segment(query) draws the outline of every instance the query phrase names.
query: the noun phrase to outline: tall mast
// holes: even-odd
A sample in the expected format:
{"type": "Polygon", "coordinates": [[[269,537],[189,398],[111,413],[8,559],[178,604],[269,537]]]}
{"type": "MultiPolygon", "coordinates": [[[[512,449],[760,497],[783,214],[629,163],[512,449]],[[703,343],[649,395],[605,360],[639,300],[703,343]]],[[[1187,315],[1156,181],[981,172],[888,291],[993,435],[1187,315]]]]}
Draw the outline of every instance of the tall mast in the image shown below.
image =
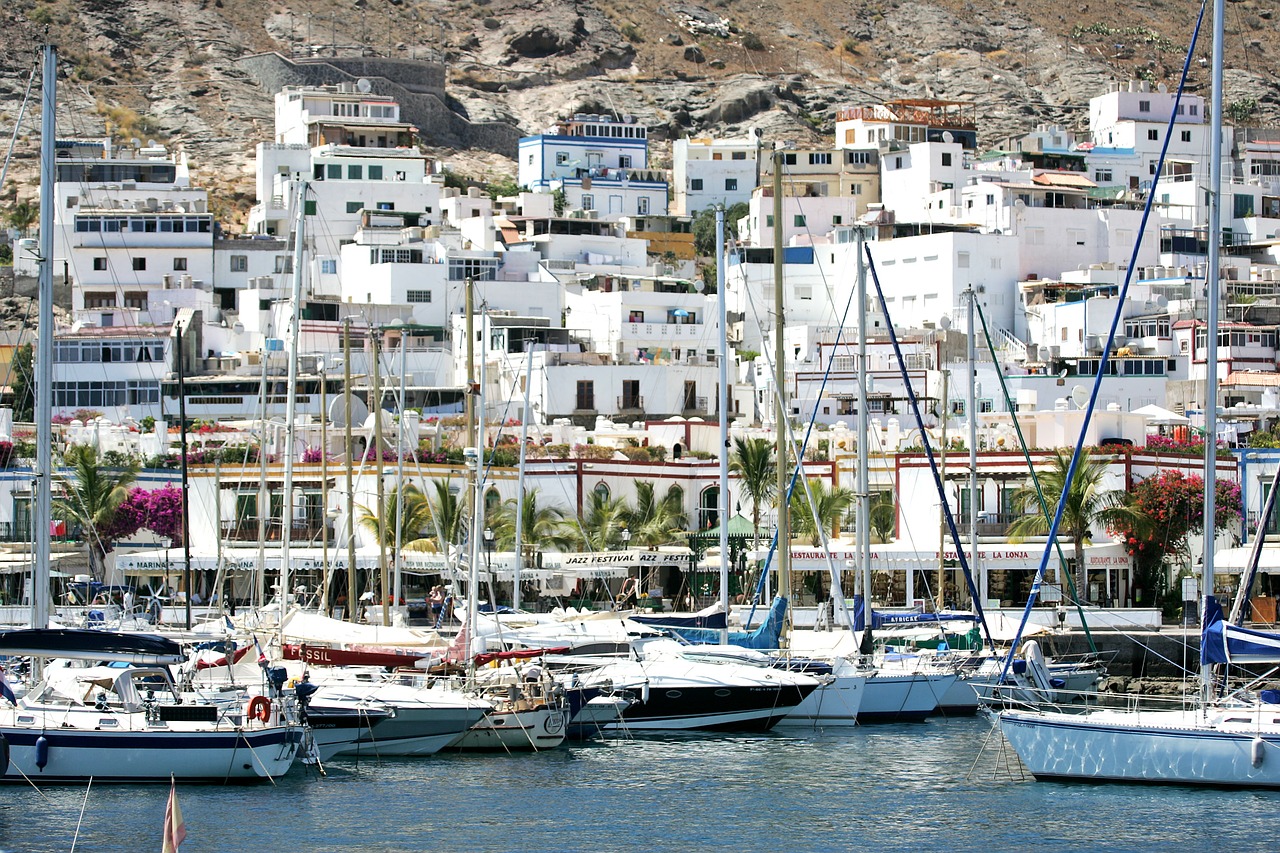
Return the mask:
{"type": "Polygon", "coordinates": [[[871,626],[870,515],[869,490],[869,433],[868,390],[869,376],[867,356],[867,308],[865,246],[866,228],[859,224],[854,235],[858,260],[855,295],[856,310],[859,320],[857,354],[858,373],[857,392],[857,480],[855,489],[857,505],[855,537],[857,546],[863,598],[864,626],[871,626]]]}
{"type": "Polygon", "coordinates": [[[179,426],[181,453],[180,459],[182,531],[183,574],[185,592],[184,601],[185,628],[189,631],[192,627],[191,601],[193,590],[193,576],[190,551],[189,496],[187,425],[185,414],[185,350],[181,323],[175,322],[176,344],[176,360],[178,379],[179,426]]]}
{"type": "Polygon", "coordinates": [[[328,444],[327,425],[328,417],[327,394],[327,366],[324,359],[318,359],[317,370],[320,377],[321,441],[320,463],[321,467],[321,520],[322,558],[321,593],[319,597],[319,608],[327,615],[333,614],[330,605],[332,567],[329,561],[328,511],[328,483],[327,466],[328,444]]]}
{"type": "Polygon", "coordinates": [[[398,400],[397,459],[396,471],[397,509],[395,535],[393,591],[394,599],[398,606],[402,596],[403,590],[402,555],[404,507],[404,465],[403,461],[405,438],[406,355],[405,327],[402,323],[400,333],[400,380],[398,400]]]}
{"type": "MultiPolygon", "coordinates": [[[[788,501],[788,490],[791,468],[787,461],[786,425],[788,420],[785,366],[784,319],[784,260],[782,184],[783,151],[777,148],[773,156],[774,285],[775,319],[774,325],[775,341],[774,367],[775,373],[776,423],[776,487],[778,504],[777,519],[778,596],[789,599],[791,582],[790,537],[790,525],[788,501]]],[[[790,623],[790,607],[785,622],[790,623]]]]}
{"type": "Polygon", "coordinates": [[[369,331],[371,350],[372,383],[370,393],[370,398],[374,424],[373,444],[375,460],[376,490],[376,505],[379,518],[377,526],[378,536],[379,594],[383,597],[382,612],[382,625],[390,626],[390,595],[385,536],[385,526],[388,520],[382,517],[385,507],[384,467],[382,449],[383,438],[382,419],[382,395],[380,375],[380,332],[371,325],[369,331]]]}
{"type": "Polygon", "coordinates": [[[725,211],[723,206],[718,206],[715,213],[716,227],[717,297],[719,304],[719,372],[718,409],[720,420],[719,496],[718,505],[719,522],[720,596],[721,607],[726,615],[726,624],[721,630],[721,644],[728,644],[727,616],[729,612],[729,555],[728,546],[729,496],[729,454],[728,369],[729,355],[727,337],[727,314],[725,293],[726,283],[725,258],[725,211]]]}
{"type": "Polygon", "coordinates": [[[978,489],[977,444],[976,359],[975,292],[971,284],[965,291],[967,299],[967,391],[966,406],[969,424],[968,449],[970,466],[969,483],[970,501],[969,512],[970,534],[970,572],[977,580],[981,601],[971,603],[975,609],[984,606],[987,593],[987,581],[986,572],[979,564],[977,525],[981,500],[978,489]]]}
{"type": "Polygon", "coordinates": [[[513,579],[513,606],[516,611],[521,610],[521,577],[523,566],[523,525],[525,501],[525,483],[527,448],[533,362],[533,338],[525,341],[527,353],[523,411],[521,428],[520,451],[518,459],[518,469],[514,540],[515,556],[513,579]]]}
{"type": "Polygon", "coordinates": [[[43,49],[41,144],[40,225],[39,243],[41,261],[39,269],[37,347],[35,366],[35,416],[37,431],[36,489],[33,522],[32,607],[31,624],[34,629],[47,627],[51,613],[50,564],[50,526],[52,519],[52,364],[53,342],[53,253],[56,120],[55,116],[57,53],[56,45],[46,44],[43,49]]]}
{"type": "MultiPolygon", "coordinates": [[[[481,347],[479,377],[475,405],[477,427],[475,453],[475,473],[471,525],[468,538],[470,567],[468,589],[468,624],[467,647],[469,676],[474,673],[474,654],[478,616],[479,565],[482,554],[481,533],[483,529],[483,492],[485,465],[485,433],[484,348],[481,347]]],[[[486,317],[482,315],[481,324],[481,335],[485,333],[486,317]]],[[[469,353],[475,348],[469,344],[469,353]]],[[[469,341],[474,341],[473,336],[469,334],[469,341]]]]}
{"type": "MultiPolygon", "coordinates": [[[[1204,398],[1205,424],[1203,574],[1202,624],[1214,589],[1214,533],[1216,513],[1216,455],[1219,298],[1221,289],[1220,266],[1222,167],[1223,66],[1224,0],[1213,0],[1213,27],[1210,148],[1210,166],[1208,220],[1207,296],[1208,300],[1205,359],[1206,369],[1204,398]]],[[[1213,686],[1213,669],[1211,665],[1201,664],[1201,689],[1203,698],[1210,698],[1213,686]]]]}
{"type": "Polygon", "coordinates": [[[292,287],[289,308],[289,323],[287,333],[287,347],[288,359],[286,392],[285,439],[283,453],[281,557],[280,574],[280,640],[282,648],[284,640],[283,625],[289,599],[291,546],[294,511],[293,478],[295,443],[299,330],[304,269],[306,196],[309,184],[304,180],[299,182],[296,202],[297,208],[294,237],[292,287]]]}
{"type": "Polygon", "coordinates": [[[268,396],[268,349],[264,346],[261,352],[260,407],[259,487],[258,492],[258,554],[254,606],[259,607],[265,604],[266,550],[268,514],[270,510],[270,495],[268,485],[268,420],[267,416],[268,396]]]}
{"type": "Polygon", "coordinates": [[[344,428],[345,449],[345,469],[347,536],[347,604],[344,612],[349,622],[357,622],[359,618],[357,614],[358,602],[355,544],[354,488],[353,477],[352,390],[351,362],[350,316],[343,319],[343,365],[345,421],[344,428]]]}

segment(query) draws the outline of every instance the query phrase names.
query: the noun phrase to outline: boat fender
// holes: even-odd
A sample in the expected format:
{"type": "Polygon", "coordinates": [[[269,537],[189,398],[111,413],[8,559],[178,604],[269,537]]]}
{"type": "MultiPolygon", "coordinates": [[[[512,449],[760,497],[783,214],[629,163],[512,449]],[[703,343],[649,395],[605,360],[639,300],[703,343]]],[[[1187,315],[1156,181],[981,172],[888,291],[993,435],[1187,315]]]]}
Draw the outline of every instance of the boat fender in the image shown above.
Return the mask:
{"type": "Polygon", "coordinates": [[[0,777],[6,774],[9,766],[10,756],[10,748],[7,739],[4,735],[0,734],[0,777]]]}
{"type": "Polygon", "coordinates": [[[42,735],[36,739],[35,745],[36,749],[36,764],[39,769],[43,770],[47,764],[49,759],[49,743],[46,737],[42,735]]]}
{"type": "Polygon", "coordinates": [[[267,697],[259,695],[252,698],[248,704],[246,714],[249,719],[256,719],[263,723],[267,723],[270,719],[271,715],[271,702],[267,697]]]}
{"type": "Polygon", "coordinates": [[[1255,737],[1252,742],[1252,767],[1259,768],[1263,763],[1265,755],[1266,742],[1260,737],[1255,737]]]}
{"type": "Polygon", "coordinates": [[[646,705],[649,700],[650,696],[650,685],[647,679],[643,684],[641,691],[641,702],[646,705]]]}

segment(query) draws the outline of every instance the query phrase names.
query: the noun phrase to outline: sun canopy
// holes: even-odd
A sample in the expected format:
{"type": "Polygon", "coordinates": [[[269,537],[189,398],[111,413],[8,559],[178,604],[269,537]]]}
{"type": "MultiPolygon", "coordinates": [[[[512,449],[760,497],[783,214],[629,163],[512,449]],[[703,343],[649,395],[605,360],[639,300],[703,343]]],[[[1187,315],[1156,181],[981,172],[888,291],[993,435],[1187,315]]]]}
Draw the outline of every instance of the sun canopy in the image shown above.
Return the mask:
{"type": "Polygon", "coordinates": [[[1172,411],[1156,405],[1152,404],[1134,410],[1133,414],[1141,415],[1154,424],[1159,425],[1183,425],[1191,423],[1189,419],[1172,411]]]}

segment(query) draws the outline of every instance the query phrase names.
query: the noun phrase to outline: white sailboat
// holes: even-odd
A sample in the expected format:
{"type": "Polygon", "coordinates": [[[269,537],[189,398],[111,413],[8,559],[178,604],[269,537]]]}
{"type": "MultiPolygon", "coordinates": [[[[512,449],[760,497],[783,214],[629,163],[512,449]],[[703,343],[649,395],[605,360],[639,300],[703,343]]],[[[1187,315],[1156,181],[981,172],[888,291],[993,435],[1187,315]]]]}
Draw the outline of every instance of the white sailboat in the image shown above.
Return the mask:
{"type": "Polygon", "coordinates": [[[1280,787],[1280,703],[1272,691],[1250,692],[1242,690],[1217,698],[1215,666],[1227,663],[1280,663],[1280,637],[1225,625],[1213,592],[1216,459],[1215,446],[1221,210],[1222,68],[1223,0],[1215,0],[1213,12],[1213,73],[1211,138],[1216,142],[1211,160],[1208,229],[1208,294],[1206,366],[1205,516],[1200,697],[1183,708],[1172,710],[1100,710],[1080,715],[1051,711],[1002,710],[994,716],[1003,734],[1034,778],[1246,787],[1280,787]]]}

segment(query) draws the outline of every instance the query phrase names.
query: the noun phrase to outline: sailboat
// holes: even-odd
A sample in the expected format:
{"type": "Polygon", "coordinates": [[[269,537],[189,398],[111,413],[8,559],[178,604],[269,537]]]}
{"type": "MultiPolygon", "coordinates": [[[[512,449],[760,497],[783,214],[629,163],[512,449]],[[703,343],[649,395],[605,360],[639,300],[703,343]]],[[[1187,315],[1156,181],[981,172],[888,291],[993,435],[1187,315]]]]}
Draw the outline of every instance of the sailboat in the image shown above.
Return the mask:
{"type": "Polygon", "coordinates": [[[1221,175],[1223,32],[1224,0],[1216,0],[1213,11],[1212,108],[1211,139],[1216,140],[1210,170],[1207,283],[1208,293],[1206,365],[1205,520],[1200,678],[1199,696],[1185,707],[1174,710],[1099,710],[1077,716],[1057,711],[1005,709],[995,714],[996,724],[1034,778],[1246,787],[1280,788],[1280,696],[1274,691],[1237,691],[1220,696],[1218,665],[1280,662],[1280,636],[1236,627],[1223,622],[1221,608],[1214,595],[1214,536],[1216,461],[1218,303],[1220,299],[1221,175]]]}

